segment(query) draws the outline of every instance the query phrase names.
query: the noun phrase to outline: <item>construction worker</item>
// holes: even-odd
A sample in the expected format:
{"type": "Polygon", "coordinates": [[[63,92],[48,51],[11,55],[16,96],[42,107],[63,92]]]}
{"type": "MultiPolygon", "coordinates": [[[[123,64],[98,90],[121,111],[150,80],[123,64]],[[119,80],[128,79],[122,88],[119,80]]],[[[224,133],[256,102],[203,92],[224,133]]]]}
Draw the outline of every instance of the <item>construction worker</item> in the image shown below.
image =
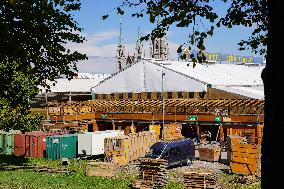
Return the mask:
{"type": "Polygon", "coordinates": [[[210,144],[211,142],[211,133],[208,129],[207,134],[207,139],[210,144]]]}

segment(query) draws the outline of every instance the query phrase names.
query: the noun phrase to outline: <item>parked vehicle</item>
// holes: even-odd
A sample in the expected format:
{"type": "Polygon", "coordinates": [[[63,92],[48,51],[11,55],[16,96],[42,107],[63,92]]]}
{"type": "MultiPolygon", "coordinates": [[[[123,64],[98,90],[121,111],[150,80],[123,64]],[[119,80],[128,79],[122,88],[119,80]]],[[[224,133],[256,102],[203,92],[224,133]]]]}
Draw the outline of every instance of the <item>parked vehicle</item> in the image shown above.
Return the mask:
{"type": "Polygon", "coordinates": [[[151,158],[154,159],[164,159],[168,161],[168,166],[181,165],[183,164],[190,165],[193,159],[194,161],[195,157],[195,146],[193,140],[189,138],[185,138],[187,139],[179,139],[171,141],[166,141],[158,142],[152,145],[149,152],[145,157],[151,158]]]}

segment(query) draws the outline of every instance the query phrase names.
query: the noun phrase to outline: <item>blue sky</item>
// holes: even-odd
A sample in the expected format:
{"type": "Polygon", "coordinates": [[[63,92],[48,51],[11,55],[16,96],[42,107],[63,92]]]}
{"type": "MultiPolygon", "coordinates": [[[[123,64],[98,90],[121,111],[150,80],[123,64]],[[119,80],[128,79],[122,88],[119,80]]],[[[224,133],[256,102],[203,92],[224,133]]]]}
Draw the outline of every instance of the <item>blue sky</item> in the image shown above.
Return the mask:
{"type": "MultiPolygon", "coordinates": [[[[116,11],[114,9],[119,1],[120,0],[81,0],[82,4],[81,11],[74,13],[74,18],[84,30],[83,33],[87,40],[84,44],[76,45],[70,45],[70,49],[75,49],[87,54],[89,56],[115,56],[117,43],[118,43],[119,27],[120,19],[123,26],[123,34],[124,42],[126,45],[126,50],[131,53],[134,51],[135,45],[137,38],[137,29],[139,25],[141,28],[142,34],[149,32],[154,28],[154,25],[150,23],[147,16],[139,19],[131,17],[132,10],[126,11],[125,15],[121,16],[116,15],[116,11]],[[107,20],[101,20],[101,16],[111,12],[109,11],[113,10],[110,16],[107,20]]],[[[205,41],[206,47],[206,51],[214,53],[223,53],[244,55],[254,55],[248,51],[238,51],[238,47],[237,43],[242,39],[247,39],[251,32],[251,28],[239,27],[235,27],[231,29],[219,28],[215,31],[214,36],[205,41]]],[[[176,51],[177,47],[187,41],[187,36],[191,29],[183,28],[177,28],[172,26],[168,32],[167,36],[170,48],[171,58],[176,60],[176,51]]],[[[226,9],[224,5],[217,2],[213,2],[217,12],[221,15],[225,13],[226,9]]],[[[144,48],[146,51],[146,57],[149,56],[149,42],[144,42],[144,48]]],[[[90,72],[105,72],[101,71],[91,70],[90,72]]],[[[78,65],[79,71],[84,66],[78,65]]]]}

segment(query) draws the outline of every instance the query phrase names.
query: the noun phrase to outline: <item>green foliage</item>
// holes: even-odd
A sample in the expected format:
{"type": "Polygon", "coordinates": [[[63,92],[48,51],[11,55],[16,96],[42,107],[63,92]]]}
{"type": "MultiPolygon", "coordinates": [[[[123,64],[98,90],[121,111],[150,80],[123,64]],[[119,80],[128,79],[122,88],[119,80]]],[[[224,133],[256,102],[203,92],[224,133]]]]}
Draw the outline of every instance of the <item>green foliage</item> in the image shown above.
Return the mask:
{"type": "Polygon", "coordinates": [[[6,99],[0,98],[0,130],[7,130],[7,131],[11,129],[17,130],[28,131],[35,130],[44,118],[44,115],[41,113],[36,113],[32,115],[26,110],[21,109],[19,106],[15,108],[11,107],[6,99]]]}
{"type": "Polygon", "coordinates": [[[17,0],[4,0],[0,2],[0,73],[1,77],[0,84],[0,106],[1,110],[0,121],[0,127],[7,130],[13,128],[28,130],[32,129],[43,119],[43,115],[38,114],[30,115],[29,110],[32,99],[38,94],[38,90],[37,86],[49,87],[46,80],[54,81],[61,75],[66,75],[68,79],[72,78],[76,69],[76,61],[87,59],[86,56],[76,51],[72,53],[66,46],[67,42],[82,43],[85,39],[79,34],[82,30],[72,16],[72,12],[80,9],[80,0],[53,0],[49,1],[41,0],[31,0],[27,1],[17,0]]]}
{"type": "Polygon", "coordinates": [[[267,36],[267,0],[257,0],[253,1],[249,0],[233,0],[226,4],[228,0],[222,0],[226,6],[229,5],[225,16],[221,17],[216,13],[212,4],[213,0],[200,0],[196,1],[174,0],[137,0],[135,1],[123,0],[123,2],[119,7],[119,11],[127,10],[128,8],[135,7],[135,13],[132,14],[133,17],[141,17],[146,13],[149,17],[149,21],[154,24],[158,17],[162,19],[157,25],[157,27],[149,34],[141,38],[143,40],[148,40],[151,34],[152,38],[157,37],[161,34],[163,35],[170,25],[176,25],[177,27],[192,28],[192,32],[189,32],[188,39],[188,43],[195,46],[199,49],[198,56],[193,59],[196,63],[196,59],[200,62],[204,61],[204,53],[205,47],[203,43],[206,38],[213,36],[215,28],[214,26],[220,27],[222,25],[228,28],[240,25],[247,27],[255,27],[250,38],[246,40],[242,40],[238,43],[241,50],[249,49],[254,53],[266,54],[267,36]],[[204,27],[204,23],[210,24],[209,28],[204,27]]]}

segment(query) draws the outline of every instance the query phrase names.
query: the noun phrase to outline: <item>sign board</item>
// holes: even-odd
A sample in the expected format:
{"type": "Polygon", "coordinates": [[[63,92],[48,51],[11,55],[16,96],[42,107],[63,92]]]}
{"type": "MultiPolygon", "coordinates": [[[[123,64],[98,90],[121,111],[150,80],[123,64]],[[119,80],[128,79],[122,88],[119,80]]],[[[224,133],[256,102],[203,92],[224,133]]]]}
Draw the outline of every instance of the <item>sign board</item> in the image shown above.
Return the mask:
{"type": "Polygon", "coordinates": [[[188,118],[189,121],[196,121],[198,117],[195,115],[189,115],[188,118]]]}
{"type": "Polygon", "coordinates": [[[103,115],[103,113],[100,117],[103,119],[109,118],[108,117],[108,115],[103,115]]]}
{"type": "Polygon", "coordinates": [[[220,116],[215,116],[214,121],[216,122],[220,122],[221,120],[220,116]]]}

